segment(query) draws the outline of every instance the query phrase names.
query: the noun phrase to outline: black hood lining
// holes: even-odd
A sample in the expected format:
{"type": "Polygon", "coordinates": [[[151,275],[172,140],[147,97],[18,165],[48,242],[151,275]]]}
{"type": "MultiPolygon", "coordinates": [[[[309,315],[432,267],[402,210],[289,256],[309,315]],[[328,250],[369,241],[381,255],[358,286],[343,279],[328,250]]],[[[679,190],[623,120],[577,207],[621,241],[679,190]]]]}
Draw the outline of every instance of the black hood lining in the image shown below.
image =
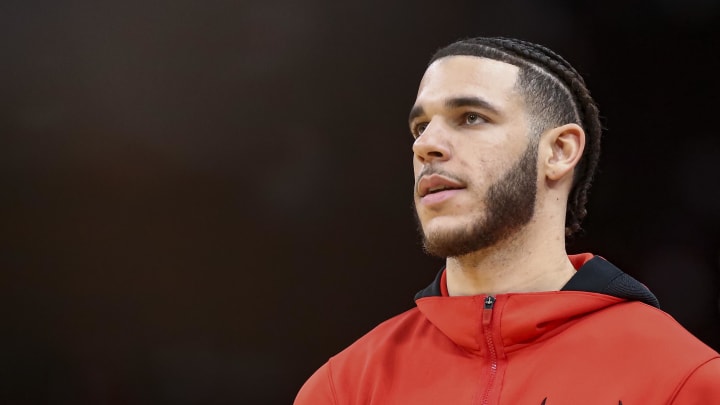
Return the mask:
{"type": "MultiPolygon", "coordinates": [[[[582,266],[560,291],[580,291],[604,294],[631,301],[639,301],[659,308],[659,303],[657,299],[647,287],[601,257],[595,256],[582,266]]],[[[436,276],[434,281],[427,287],[415,295],[415,300],[426,297],[441,296],[441,284],[442,274],[445,270],[444,266],[436,276]]]]}

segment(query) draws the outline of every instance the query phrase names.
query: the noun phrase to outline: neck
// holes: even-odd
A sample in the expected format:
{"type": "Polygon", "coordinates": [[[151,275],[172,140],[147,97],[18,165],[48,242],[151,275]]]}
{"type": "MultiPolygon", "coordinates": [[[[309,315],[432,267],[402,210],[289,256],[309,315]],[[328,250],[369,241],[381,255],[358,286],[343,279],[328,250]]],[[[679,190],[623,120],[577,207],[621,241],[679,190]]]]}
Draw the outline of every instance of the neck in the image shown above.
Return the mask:
{"type": "Polygon", "coordinates": [[[446,263],[448,292],[452,296],[463,296],[487,294],[492,295],[513,292],[525,292],[556,291],[561,289],[573,275],[575,271],[566,254],[564,244],[564,234],[554,235],[532,232],[533,225],[529,226],[515,235],[492,246],[463,256],[448,258],[446,263]]]}

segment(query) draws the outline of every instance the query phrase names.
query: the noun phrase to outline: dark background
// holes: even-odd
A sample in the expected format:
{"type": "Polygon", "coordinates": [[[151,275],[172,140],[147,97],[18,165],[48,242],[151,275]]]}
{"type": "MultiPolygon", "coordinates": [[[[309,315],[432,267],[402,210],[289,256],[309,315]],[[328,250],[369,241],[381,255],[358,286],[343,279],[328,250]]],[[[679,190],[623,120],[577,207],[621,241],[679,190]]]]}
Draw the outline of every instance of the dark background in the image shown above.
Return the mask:
{"type": "Polygon", "coordinates": [[[718,126],[720,6],[713,0],[613,1],[361,1],[40,1],[4,0],[0,6],[0,180],[1,184],[0,283],[0,402],[16,404],[66,403],[123,404],[289,404],[304,380],[325,360],[383,320],[411,307],[413,294],[431,281],[442,262],[422,255],[411,210],[411,139],[405,122],[426,63],[435,49],[461,37],[480,35],[516,36],[548,45],[568,58],[584,75],[597,100],[607,129],[601,166],[591,198],[585,236],[569,245],[569,252],[591,251],[605,256],[654,290],[665,309],[710,346],[720,350],[718,300],[720,285],[720,141],[718,126]]]}

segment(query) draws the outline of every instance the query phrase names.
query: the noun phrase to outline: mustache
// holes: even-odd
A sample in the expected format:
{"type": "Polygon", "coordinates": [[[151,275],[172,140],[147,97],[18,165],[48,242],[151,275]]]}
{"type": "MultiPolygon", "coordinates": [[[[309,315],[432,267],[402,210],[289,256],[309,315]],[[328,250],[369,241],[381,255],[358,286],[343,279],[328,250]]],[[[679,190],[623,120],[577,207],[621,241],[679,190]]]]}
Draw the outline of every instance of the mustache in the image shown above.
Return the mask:
{"type": "Polygon", "coordinates": [[[419,180],[425,176],[429,176],[435,174],[439,175],[460,183],[465,184],[469,184],[469,182],[464,178],[431,165],[427,165],[429,166],[424,166],[420,173],[416,176],[414,188],[417,193],[419,180]]]}

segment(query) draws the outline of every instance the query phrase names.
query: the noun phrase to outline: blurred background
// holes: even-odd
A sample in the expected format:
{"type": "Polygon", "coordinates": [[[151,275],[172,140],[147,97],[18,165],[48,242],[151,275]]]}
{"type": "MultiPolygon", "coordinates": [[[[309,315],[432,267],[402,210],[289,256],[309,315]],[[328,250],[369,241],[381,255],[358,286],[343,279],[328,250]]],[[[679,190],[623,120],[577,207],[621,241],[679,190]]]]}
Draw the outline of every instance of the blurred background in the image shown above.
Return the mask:
{"type": "Polygon", "coordinates": [[[428,58],[437,48],[461,37],[484,35],[515,36],[544,44],[561,53],[583,73],[598,103],[607,129],[600,171],[593,190],[584,235],[568,245],[571,252],[590,251],[601,254],[650,287],[670,314],[710,346],[720,350],[720,138],[718,128],[720,1],[714,0],[601,1],[575,0],[344,2],[329,0],[200,1],[178,0],[138,1],[4,0],[0,6],[0,224],[0,315],[0,404],[289,404],[304,381],[324,361],[383,320],[413,306],[413,294],[430,283],[442,262],[423,255],[412,215],[411,137],[405,123],[428,58]]]}

